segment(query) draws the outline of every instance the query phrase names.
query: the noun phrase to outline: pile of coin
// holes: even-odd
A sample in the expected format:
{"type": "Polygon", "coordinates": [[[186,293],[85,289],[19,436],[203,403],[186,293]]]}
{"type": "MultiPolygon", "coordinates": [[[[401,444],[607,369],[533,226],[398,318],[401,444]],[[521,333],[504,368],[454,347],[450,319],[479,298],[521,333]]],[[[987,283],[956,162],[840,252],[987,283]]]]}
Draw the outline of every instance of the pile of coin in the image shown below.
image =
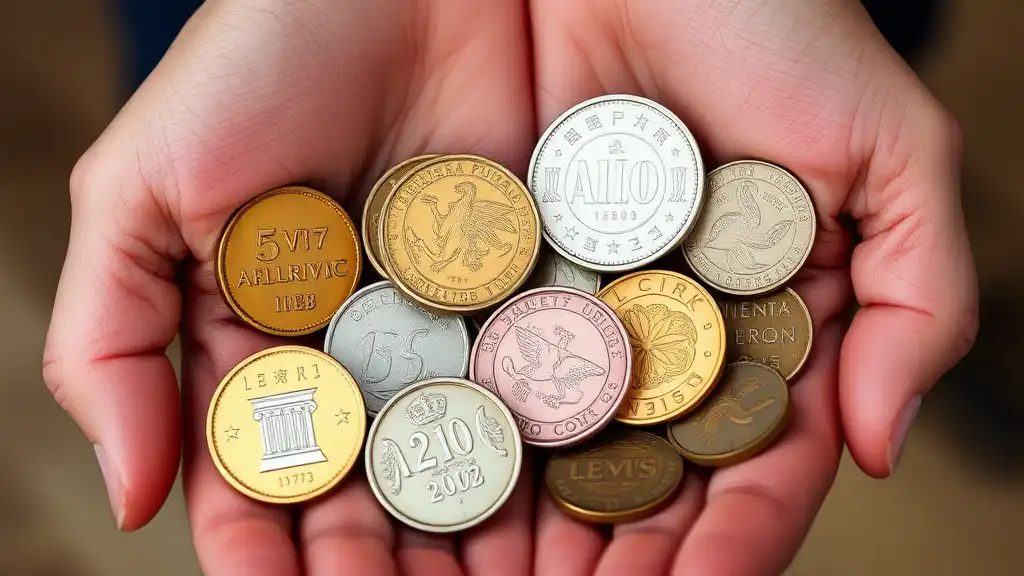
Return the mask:
{"type": "Polygon", "coordinates": [[[419,156],[387,170],[368,194],[359,232],[339,204],[309,187],[286,187],[266,192],[240,207],[223,229],[216,272],[224,299],[243,321],[268,334],[299,337],[326,328],[323,351],[299,346],[272,347],[242,361],[224,377],[210,405],[207,432],[211,456],[228,482],[252,499],[289,504],[317,497],[339,484],[363,451],[368,484],[384,509],[407,525],[433,533],[463,530],[484,521],[504,504],[518,481],[525,445],[548,449],[544,480],[554,502],[572,517],[607,524],[652,515],[674,495],[683,480],[684,460],[707,467],[734,464],[762,452],[784,430],[789,410],[788,386],[803,366],[812,345],[811,317],[798,294],[785,285],[803,264],[813,244],[816,224],[811,198],[795,177],[780,167],[754,160],[733,162],[706,174],[697,144],[682,120],[649,99],[615,94],[581,102],[554,120],[542,136],[531,159],[527,184],[491,159],[465,154],[419,156]],[[657,264],[679,253],[680,245],[692,277],[657,264]],[[358,288],[364,254],[381,279],[358,288]]]}

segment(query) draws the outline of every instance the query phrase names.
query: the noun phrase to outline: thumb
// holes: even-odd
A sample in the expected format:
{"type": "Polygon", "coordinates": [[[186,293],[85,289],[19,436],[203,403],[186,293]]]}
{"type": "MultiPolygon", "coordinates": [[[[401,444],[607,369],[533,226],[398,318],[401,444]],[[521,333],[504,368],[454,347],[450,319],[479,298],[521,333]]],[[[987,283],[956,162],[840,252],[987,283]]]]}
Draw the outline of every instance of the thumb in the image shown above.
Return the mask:
{"type": "Polygon", "coordinates": [[[900,457],[905,439],[923,396],[944,372],[960,360],[972,346],[978,327],[977,282],[960,201],[959,180],[961,137],[955,121],[920,88],[909,97],[885,98],[888,108],[881,111],[879,136],[863,188],[851,198],[851,210],[863,239],[854,251],[851,268],[854,289],[861,308],[855,315],[842,348],[840,366],[840,398],[844,428],[851,453],[865,472],[880,478],[892,473],[900,457]]]}
{"type": "Polygon", "coordinates": [[[182,298],[174,280],[176,263],[185,256],[185,247],[165,208],[146,188],[129,139],[116,139],[111,130],[78,162],[71,179],[72,222],[69,246],[56,297],[43,358],[43,376],[53,395],[93,442],[117,523],[120,529],[131,530],[146,524],[161,507],[174,481],[180,457],[180,405],[175,374],[165,351],[177,332],[182,298]]]}

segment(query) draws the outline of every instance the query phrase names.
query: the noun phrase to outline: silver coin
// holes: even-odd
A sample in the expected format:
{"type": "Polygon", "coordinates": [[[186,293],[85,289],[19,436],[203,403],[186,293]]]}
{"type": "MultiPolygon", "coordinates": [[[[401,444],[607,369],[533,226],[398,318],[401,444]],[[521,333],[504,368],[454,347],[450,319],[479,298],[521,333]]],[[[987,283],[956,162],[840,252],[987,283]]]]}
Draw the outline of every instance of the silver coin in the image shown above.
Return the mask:
{"type": "Polygon", "coordinates": [[[462,377],[467,374],[470,352],[469,334],[464,318],[456,316],[439,316],[425,310],[403,297],[390,281],[385,280],[362,288],[350,297],[330,321],[325,340],[325,351],[340,362],[352,375],[359,385],[369,416],[374,416],[394,394],[410,384],[424,379],[443,376],[462,377]]]}
{"type": "Polygon", "coordinates": [[[528,185],[540,211],[544,237],[561,255],[582,266],[601,272],[622,272],[640,268],[674,249],[693,227],[703,202],[705,176],[702,158],[695,140],[685,124],[668,109],[648,99],[627,95],[607,95],[582,102],[565,112],[549,125],[534,151],[528,175],[528,185]]]}
{"type": "Polygon", "coordinates": [[[369,430],[365,453],[365,466],[371,490],[386,510],[406,525],[429,532],[452,532],[469,528],[487,519],[506,502],[517,482],[522,462],[521,438],[511,413],[494,394],[466,380],[454,378],[437,378],[416,383],[393,397],[382,409],[369,430]]]}

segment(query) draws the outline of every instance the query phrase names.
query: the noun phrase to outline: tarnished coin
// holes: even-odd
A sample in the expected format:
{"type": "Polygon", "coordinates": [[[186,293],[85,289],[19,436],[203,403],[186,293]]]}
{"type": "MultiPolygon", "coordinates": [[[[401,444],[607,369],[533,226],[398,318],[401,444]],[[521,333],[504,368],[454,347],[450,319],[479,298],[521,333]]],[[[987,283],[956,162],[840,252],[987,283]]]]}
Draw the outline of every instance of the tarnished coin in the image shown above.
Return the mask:
{"type": "Polygon", "coordinates": [[[813,339],[813,326],[809,311],[797,293],[789,288],[752,299],[728,298],[719,298],[718,302],[725,322],[727,341],[727,361],[751,361],[766,365],[778,371],[788,381],[792,381],[802,368],[811,350],[813,339]]]}
{"type": "Polygon", "coordinates": [[[601,523],[617,523],[635,521],[655,514],[670,502],[682,482],[684,463],[670,444],[662,438],[646,432],[615,427],[608,429],[586,444],[556,452],[548,462],[545,473],[546,484],[555,504],[569,515],[583,521],[601,523]]]}
{"type": "Polygon", "coordinates": [[[309,188],[290,186],[269,191],[254,198],[242,206],[229,220],[220,239],[216,269],[220,290],[228,305],[248,324],[264,332],[276,335],[293,336],[308,334],[324,327],[357,286],[361,270],[361,253],[355,227],[343,209],[329,197],[309,188]]]}
{"type": "Polygon", "coordinates": [[[656,270],[631,273],[609,284],[598,295],[621,319],[628,333],[634,357],[631,384],[617,416],[618,420],[627,424],[648,425],[671,420],[692,410],[711,393],[724,365],[726,344],[723,319],[716,303],[707,291],[689,277],[673,272],[656,270]]]}
{"type": "Polygon", "coordinates": [[[788,385],[778,372],[765,366],[750,362],[736,362],[728,365],[714,394],[694,413],[668,424],[669,439],[685,458],[697,464],[708,466],[722,466],[734,464],[750,458],[764,450],[779,436],[786,424],[789,410],[789,396],[788,385]]]}
{"type": "Polygon", "coordinates": [[[387,278],[386,271],[380,261],[380,236],[379,232],[381,215],[387,197],[393,191],[397,184],[409,171],[425,161],[436,158],[438,154],[429,154],[408,159],[393,167],[383,174],[372,188],[366,200],[361,223],[361,234],[367,260],[382,278],[387,278]]]}
{"type": "Polygon", "coordinates": [[[729,163],[711,172],[708,177],[708,196],[702,213],[693,232],[686,240],[683,247],[685,258],[697,275],[713,287],[727,293],[739,295],[754,295],[770,292],[782,286],[796,273],[806,260],[813,246],[816,230],[816,215],[809,194],[794,176],[782,168],[765,162],[747,160],[729,163]]]}
{"type": "Polygon", "coordinates": [[[286,504],[309,500],[329,490],[342,480],[357,460],[364,440],[366,419],[364,404],[355,381],[337,361],[320,351],[298,346],[281,346],[260,351],[240,362],[222,380],[210,403],[206,430],[210,453],[222,476],[241,493],[264,502],[286,504]]]}
{"type": "Polygon", "coordinates": [[[437,378],[419,382],[404,389],[387,402],[370,428],[365,454],[365,466],[372,491],[387,511],[406,525],[429,532],[451,532],[469,528],[487,519],[503,505],[515,487],[521,467],[522,453],[521,439],[510,412],[494,394],[466,380],[455,378],[437,378]]]}
{"type": "Polygon", "coordinates": [[[626,95],[607,95],[585,101],[571,108],[552,122],[541,137],[532,156],[527,181],[541,213],[544,236],[553,247],[567,258],[585,267],[602,272],[621,272],[635,269],[653,261],[677,247],[696,221],[704,195],[704,167],[696,141],[682,121],[666,108],[648,99],[626,95]]]}
{"type": "Polygon", "coordinates": [[[506,168],[485,158],[467,155],[441,157],[422,163],[410,171],[385,202],[380,242],[388,276],[404,294],[433,311],[446,314],[468,314],[494,306],[516,291],[525,281],[536,264],[540,245],[539,218],[535,204],[523,184],[506,168]]]}
{"type": "Polygon", "coordinates": [[[396,392],[419,380],[442,376],[465,377],[469,364],[470,346],[468,330],[464,318],[456,316],[439,316],[425,310],[402,296],[389,281],[385,280],[362,288],[343,305],[329,325],[325,341],[325,350],[344,365],[355,378],[362,392],[368,414],[373,417],[396,392]]]}
{"type": "Polygon", "coordinates": [[[571,288],[553,287],[535,289],[517,295],[501,307],[482,328],[474,346],[470,368],[470,378],[498,395],[515,416],[524,443],[547,447],[563,446],[581,442],[595,434],[613,419],[624,397],[631,373],[631,354],[625,329],[612,311],[596,297],[571,288]]]}

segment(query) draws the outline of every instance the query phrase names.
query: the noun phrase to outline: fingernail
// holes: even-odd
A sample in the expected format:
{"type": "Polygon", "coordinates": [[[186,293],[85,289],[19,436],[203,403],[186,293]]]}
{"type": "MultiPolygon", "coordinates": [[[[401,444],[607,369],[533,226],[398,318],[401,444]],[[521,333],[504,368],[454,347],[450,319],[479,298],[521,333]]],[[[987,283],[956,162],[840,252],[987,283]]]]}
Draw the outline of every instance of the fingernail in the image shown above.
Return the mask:
{"type": "Polygon", "coordinates": [[[94,448],[96,455],[107,490],[109,502],[117,524],[118,529],[122,529],[124,518],[124,509],[122,485],[120,475],[117,470],[112,464],[102,446],[98,444],[94,444],[94,448]]]}
{"type": "Polygon", "coordinates": [[[894,472],[902,454],[905,441],[911,427],[915,420],[919,410],[922,399],[923,398],[919,395],[912,398],[903,409],[892,431],[888,453],[888,458],[890,474],[894,472]]]}

